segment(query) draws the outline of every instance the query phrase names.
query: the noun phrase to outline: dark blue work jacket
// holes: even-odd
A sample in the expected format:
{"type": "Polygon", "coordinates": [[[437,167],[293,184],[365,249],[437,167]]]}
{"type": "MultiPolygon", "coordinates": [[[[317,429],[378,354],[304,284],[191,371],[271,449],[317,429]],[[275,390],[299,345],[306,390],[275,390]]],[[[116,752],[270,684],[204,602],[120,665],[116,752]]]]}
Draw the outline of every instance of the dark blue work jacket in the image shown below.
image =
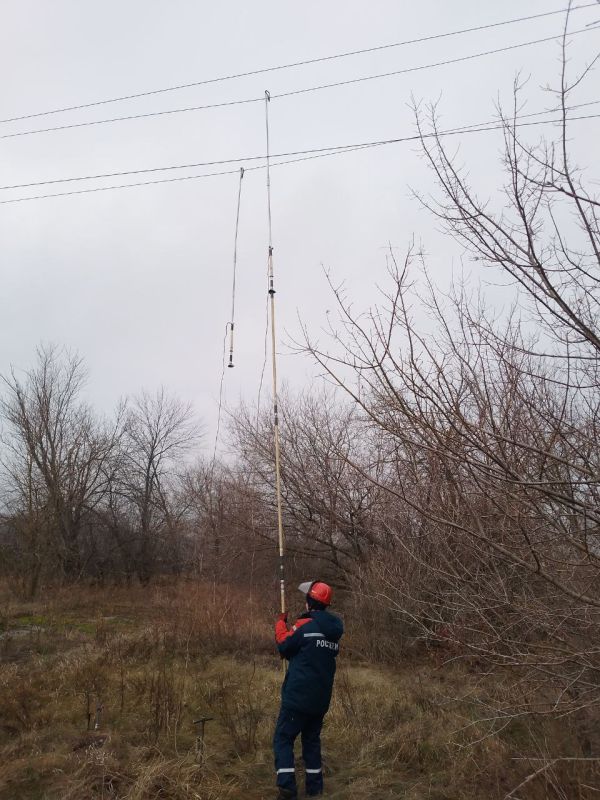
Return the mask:
{"type": "Polygon", "coordinates": [[[339,641],[343,633],[343,624],[340,618],[325,610],[313,610],[305,613],[297,621],[290,632],[281,621],[276,628],[276,637],[279,651],[282,656],[289,660],[289,666],[282,688],[282,707],[287,709],[317,716],[325,714],[329,707],[336,668],[336,659],[339,652],[339,641]]]}

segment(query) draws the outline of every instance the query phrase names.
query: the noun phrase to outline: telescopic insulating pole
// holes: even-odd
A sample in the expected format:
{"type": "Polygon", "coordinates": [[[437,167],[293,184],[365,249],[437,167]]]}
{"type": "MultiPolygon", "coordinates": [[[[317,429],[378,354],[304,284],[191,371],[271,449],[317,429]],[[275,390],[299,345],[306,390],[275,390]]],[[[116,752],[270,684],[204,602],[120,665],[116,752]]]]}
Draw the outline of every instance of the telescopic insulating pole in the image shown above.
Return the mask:
{"type": "Polygon", "coordinates": [[[282,508],[280,442],[277,378],[276,341],[275,295],[274,280],[271,204],[270,162],[269,119],[269,110],[270,96],[269,92],[265,91],[266,148],[266,172],[268,216],[268,290],[270,311],[271,333],[273,413],[276,492],[279,557],[279,576],[281,612],[285,614],[286,608],[284,559],[285,561],[285,545],[282,508]]]}

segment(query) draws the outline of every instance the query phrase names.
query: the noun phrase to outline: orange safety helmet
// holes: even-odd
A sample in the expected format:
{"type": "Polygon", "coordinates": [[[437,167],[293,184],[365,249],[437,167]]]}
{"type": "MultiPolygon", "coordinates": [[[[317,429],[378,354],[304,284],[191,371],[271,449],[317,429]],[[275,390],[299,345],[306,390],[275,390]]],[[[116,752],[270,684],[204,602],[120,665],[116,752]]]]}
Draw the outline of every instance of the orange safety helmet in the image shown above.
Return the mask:
{"type": "Polygon", "coordinates": [[[328,606],[332,603],[333,592],[332,588],[326,583],[319,581],[309,581],[300,584],[298,588],[301,593],[326,606],[328,606]]]}

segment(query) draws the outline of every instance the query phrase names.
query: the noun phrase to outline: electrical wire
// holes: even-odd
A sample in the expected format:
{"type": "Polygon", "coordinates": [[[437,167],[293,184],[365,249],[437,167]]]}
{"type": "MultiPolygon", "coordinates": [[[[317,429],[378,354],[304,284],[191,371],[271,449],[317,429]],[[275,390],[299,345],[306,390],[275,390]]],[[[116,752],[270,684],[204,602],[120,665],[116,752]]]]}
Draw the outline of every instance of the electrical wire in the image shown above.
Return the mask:
{"type": "MultiPolygon", "coordinates": [[[[271,167],[282,166],[320,158],[346,154],[352,152],[394,144],[417,141],[423,138],[441,137],[473,133],[481,133],[505,129],[505,123],[499,123],[485,127],[483,123],[423,135],[417,134],[397,138],[352,145],[342,145],[334,147],[303,151],[308,154],[297,158],[271,163],[271,167]]],[[[0,205],[63,197],[155,185],[188,181],[234,174],[239,174],[239,169],[226,170],[196,175],[190,175],[124,184],[89,188],[49,194],[0,200],[0,205]]],[[[557,118],[549,120],[537,120],[529,122],[516,123],[515,127],[528,127],[537,125],[560,124],[564,120],[557,118]]],[[[600,118],[600,114],[593,114],[570,117],[568,122],[596,119],[600,118]]],[[[265,169],[266,165],[261,164],[245,168],[245,173],[253,170],[265,169]]]]}
{"type": "MultiPolygon", "coordinates": [[[[277,99],[295,96],[307,93],[356,84],[368,81],[400,75],[465,62],[479,58],[520,49],[526,47],[558,40],[561,36],[554,35],[534,40],[494,49],[429,64],[405,68],[398,70],[325,84],[272,95],[273,99],[277,99]]],[[[583,28],[568,33],[570,37],[583,33],[589,33],[591,29],[583,28]]]]}
{"type": "MultiPolygon", "coordinates": [[[[344,86],[354,85],[366,82],[469,61],[476,59],[553,41],[560,37],[551,36],[467,55],[428,64],[409,67],[398,70],[359,77],[336,82],[298,89],[271,95],[271,99],[281,99],[344,86]]],[[[263,101],[264,97],[254,97],[209,104],[171,109],[75,123],[45,128],[14,132],[0,135],[0,139],[7,139],[95,126],[120,122],[159,117],[183,113],[257,103],[263,101]]],[[[572,36],[593,32],[593,28],[583,28],[568,33],[572,36]]]]}
{"type": "Polygon", "coordinates": [[[595,7],[596,1],[570,8],[565,8],[452,31],[429,35],[407,40],[303,60],[200,80],[116,97],[12,117],[0,120],[0,124],[10,123],[35,118],[79,110],[166,93],[248,77],[366,54],[433,41],[474,32],[480,32],[504,26],[545,18],[595,7]]]}
{"type": "Polygon", "coordinates": [[[53,132],[57,132],[74,129],[89,127],[126,121],[144,119],[183,113],[234,106],[259,102],[262,101],[262,96],[257,98],[242,99],[236,100],[167,110],[130,115],[63,125],[53,127],[23,131],[0,135],[0,139],[7,139],[53,132]]]}
{"type": "MultiPolygon", "coordinates": [[[[0,191],[4,191],[65,183],[104,179],[154,173],[174,170],[189,169],[238,163],[266,159],[264,154],[209,161],[198,162],[130,170],[76,176],[0,186],[0,191]]],[[[373,142],[342,145],[306,150],[301,150],[281,153],[271,156],[275,158],[281,158],[308,154],[316,152],[375,145],[389,140],[380,140],[373,142]]],[[[554,108],[520,115],[519,120],[552,113],[561,110],[558,106],[554,108]]],[[[571,111],[599,104],[600,99],[568,106],[566,110],[571,111]]],[[[497,120],[489,120],[485,122],[466,125],[453,130],[462,130],[494,124],[497,120]]]]}

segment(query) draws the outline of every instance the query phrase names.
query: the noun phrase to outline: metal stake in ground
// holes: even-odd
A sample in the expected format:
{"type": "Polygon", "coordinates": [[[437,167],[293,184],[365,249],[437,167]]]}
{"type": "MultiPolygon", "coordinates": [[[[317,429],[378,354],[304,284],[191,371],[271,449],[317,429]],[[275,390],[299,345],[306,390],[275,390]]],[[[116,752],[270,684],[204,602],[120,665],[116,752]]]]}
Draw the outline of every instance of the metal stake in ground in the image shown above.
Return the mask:
{"type": "Polygon", "coordinates": [[[205,726],[207,722],[212,720],[212,717],[201,717],[193,722],[196,730],[196,757],[197,763],[202,764],[204,760],[205,746],[205,726]]]}
{"type": "Polygon", "coordinates": [[[266,148],[266,169],[267,191],[268,221],[268,293],[270,301],[271,338],[272,360],[272,378],[274,433],[275,467],[279,557],[279,573],[281,612],[286,613],[284,558],[285,554],[284,545],[284,535],[282,513],[279,422],[277,380],[276,345],[275,302],[272,233],[271,198],[270,169],[269,114],[270,93],[265,91],[266,148]]]}

